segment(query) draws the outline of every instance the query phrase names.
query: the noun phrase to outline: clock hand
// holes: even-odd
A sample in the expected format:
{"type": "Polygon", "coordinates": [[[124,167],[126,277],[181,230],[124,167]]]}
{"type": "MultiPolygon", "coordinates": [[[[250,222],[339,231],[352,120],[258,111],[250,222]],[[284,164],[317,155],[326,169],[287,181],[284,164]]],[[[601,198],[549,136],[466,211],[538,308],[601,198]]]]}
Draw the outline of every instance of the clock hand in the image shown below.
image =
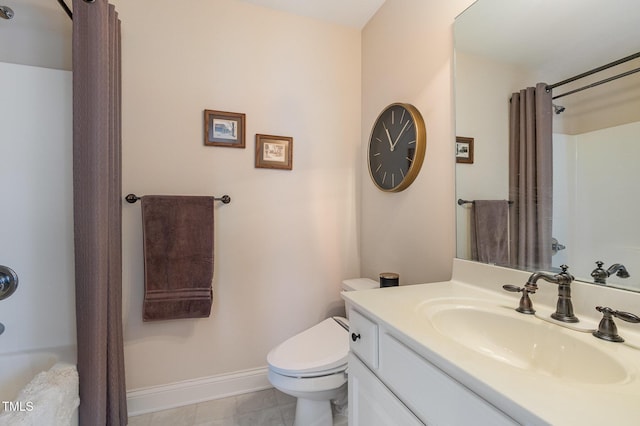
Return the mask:
{"type": "Polygon", "coordinates": [[[398,135],[395,141],[392,146],[392,150],[394,149],[396,144],[397,144],[399,140],[406,128],[409,123],[409,119],[405,124],[401,131],[398,135]]]}
{"type": "Polygon", "coordinates": [[[390,150],[393,151],[395,146],[392,141],[391,138],[390,134],[386,126],[383,121],[383,125],[385,132],[386,132],[390,147],[390,150]]]}

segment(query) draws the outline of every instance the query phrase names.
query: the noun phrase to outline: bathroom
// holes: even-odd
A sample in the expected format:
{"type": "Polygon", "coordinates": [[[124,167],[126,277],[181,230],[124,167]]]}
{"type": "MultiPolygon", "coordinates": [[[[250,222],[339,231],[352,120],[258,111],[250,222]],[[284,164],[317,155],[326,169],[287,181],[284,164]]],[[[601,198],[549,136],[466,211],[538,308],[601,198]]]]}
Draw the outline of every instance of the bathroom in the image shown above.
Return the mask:
{"type": "MultiPolygon", "coordinates": [[[[123,204],[123,310],[126,381],[131,416],[181,405],[202,387],[211,399],[267,388],[265,358],[271,347],[319,321],[341,304],[340,282],[347,277],[375,277],[383,270],[400,271],[402,284],[442,281],[450,279],[455,249],[455,197],[452,143],[455,137],[453,83],[453,21],[473,1],[386,0],[366,25],[347,26],[262,7],[258,1],[218,0],[209,2],[113,1],[122,22],[123,120],[123,194],[230,194],[232,203],[216,206],[214,300],[210,319],[143,324],[141,315],[143,274],[140,205],[123,204]],[[370,125],[383,107],[398,100],[412,103],[421,111],[427,126],[428,147],[421,173],[403,193],[382,193],[371,185],[365,158],[370,125]],[[202,145],[202,112],[205,108],[246,113],[247,148],[241,150],[202,145]],[[256,133],[293,136],[294,158],[291,172],[254,168],[253,137],[256,133]]],[[[73,248],[50,245],[48,251],[62,254],[64,268],[32,261],[16,271],[22,276],[19,291],[1,304],[0,321],[6,325],[5,338],[17,321],[29,321],[30,329],[13,348],[0,346],[2,353],[74,344],[72,274],[73,248]],[[51,305],[47,286],[56,284],[69,302],[51,305]],[[33,281],[44,288],[35,292],[27,276],[22,277],[24,268],[39,274],[33,281]],[[44,336],[57,336],[58,341],[46,341],[44,336]]],[[[35,66],[68,70],[59,60],[70,53],[50,48],[32,55],[54,62],[35,66]]],[[[4,1],[16,11],[13,22],[0,21],[0,37],[5,38],[6,25],[18,22],[22,2],[4,1]]],[[[53,0],[44,6],[70,26],[70,22],[53,0]]],[[[70,203],[71,189],[59,189],[53,202],[70,203]]],[[[48,157],[34,154],[29,167],[40,168],[48,157]]],[[[26,42],[22,49],[35,49],[38,43],[26,42]]],[[[31,190],[26,185],[14,188],[23,192],[31,190]]]]}

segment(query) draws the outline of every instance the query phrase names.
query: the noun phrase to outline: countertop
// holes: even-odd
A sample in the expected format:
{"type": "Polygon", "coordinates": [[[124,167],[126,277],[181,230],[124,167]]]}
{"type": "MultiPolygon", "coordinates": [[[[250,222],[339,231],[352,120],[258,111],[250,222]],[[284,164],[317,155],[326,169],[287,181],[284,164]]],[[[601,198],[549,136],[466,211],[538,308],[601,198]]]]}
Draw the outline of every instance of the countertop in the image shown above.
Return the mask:
{"type": "MultiPolygon", "coordinates": [[[[533,294],[534,304],[540,318],[514,312],[520,295],[501,291],[501,285],[509,283],[524,284],[529,274],[456,260],[452,281],[393,287],[343,293],[343,297],[356,309],[376,322],[402,342],[449,375],[522,424],[583,425],[595,424],[638,425],[640,421],[640,324],[625,325],[622,320],[615,320],[620,334],[626,339],[626,343],[614,343],[597,339],[587,331],[597,326],[598,313],[581,312],[582,307],[608,304],[624,304],[637,307],[639,295],[575,283],[574,296],[577,316],[582,320],[573,330],[542,319],[555,308],[542,302],[554,299],[555,286],[550,286],[551,295],[541,296],[539,301],[533,294]],[[549,327],[558,327],[565,333],[590,345],[594,345],[615,358],[624,366],[628,374],[623,378],[612,383],[586,383],[568,378],[561,378],[504,364],[463,346],[436,330],[422,311],[423,304],[450,298],[484,301],[495,304],[507,315],[519,320],[546,322],[549,327]]],[[[610,306],[623,311],[624,307],[610,306]]]]}

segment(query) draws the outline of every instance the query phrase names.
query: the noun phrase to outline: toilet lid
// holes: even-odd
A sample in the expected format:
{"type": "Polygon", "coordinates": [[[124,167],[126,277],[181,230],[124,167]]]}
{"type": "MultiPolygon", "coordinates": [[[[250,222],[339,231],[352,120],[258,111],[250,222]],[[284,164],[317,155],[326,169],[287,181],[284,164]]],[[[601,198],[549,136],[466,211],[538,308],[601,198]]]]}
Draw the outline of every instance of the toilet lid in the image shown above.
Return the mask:
{"type": "MultiPolygon", "coordinates": [[[[278,374],[295,377],[301,377],[318,376],[320,372],[328,374],[338,371],[346,365],[349,349],[348,332],[332,318],[328,318],[320,323],[290,338],[269,352],[267,361],[271,369],[278,374]]],[[[342,321],[348,324],[348,320],[338,317],[342,321]]]]}

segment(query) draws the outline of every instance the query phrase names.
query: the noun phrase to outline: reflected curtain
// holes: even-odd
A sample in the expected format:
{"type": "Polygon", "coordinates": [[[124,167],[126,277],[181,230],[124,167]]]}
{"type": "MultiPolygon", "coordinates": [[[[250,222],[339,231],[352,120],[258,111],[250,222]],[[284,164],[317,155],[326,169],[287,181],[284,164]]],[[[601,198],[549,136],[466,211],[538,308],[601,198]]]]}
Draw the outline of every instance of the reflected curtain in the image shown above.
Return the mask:
{"type": "Polygon", "coordinates": [[[80,380],[80,400],[79,415],[80,425],[127,425],[126,390],[124,372],[122,318],[121,199],[120,24],[114,7],[105,0],[96,0],[91,3],[80,0],[73,0],[73,149],[74,223],[77,336],[78,354],[77,364],[80,380]]]}
{"type": "Polygon", "coordinates": [[[552,197],[553,188],[552,163],[552,94],[546,90],[546,83],[538,83],[535,88],[530,87],[513,94],[510,103],[509,156],[509,189],[510,199],[513,203],[510,210],[510,220],[511,250],[513,266],[519,269],[535,270],[540,269],[547,270],[551,267],[552,197]]]}

